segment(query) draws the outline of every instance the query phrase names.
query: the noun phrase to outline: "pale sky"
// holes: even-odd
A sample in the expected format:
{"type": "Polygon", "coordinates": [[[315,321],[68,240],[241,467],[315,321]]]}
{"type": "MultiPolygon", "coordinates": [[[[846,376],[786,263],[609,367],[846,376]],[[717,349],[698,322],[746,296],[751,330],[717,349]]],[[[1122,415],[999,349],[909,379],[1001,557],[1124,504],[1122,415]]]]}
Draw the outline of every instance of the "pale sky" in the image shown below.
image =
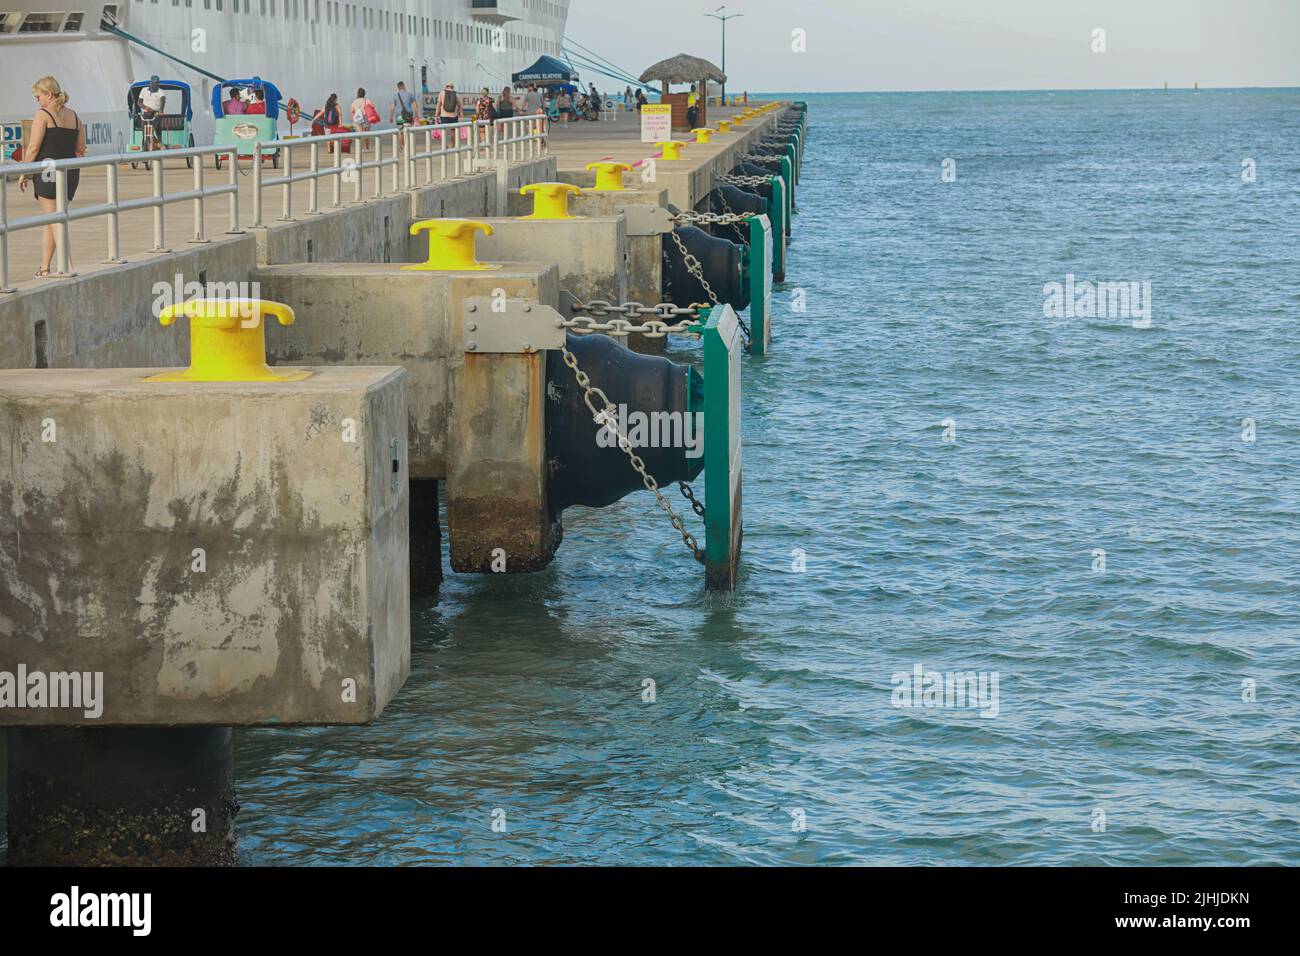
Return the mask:
{"type": "MultiPolygon", "coordinates": [[[[1123,88],[1189,87],[1300,86],[1300,0],[784,0],[731,0],[723,13],[744,15],[727,23],[727,69],[730,90],[784,91],[1123,88]],[[806,31],[806,53],[792,52],[792,30],[806,31]],[[1105,29],[1106,52],[1093,53],[1093,30],[1105,29]]],[[[654,61],[682,52],[721,62],[721,24],[702,15],[719,5],[702,0],[572,0],[566,35],[635,76],[654,61]]],[[[594,77],[575,60],[575,65],[604,90],[616,82],[594,77]]]]}

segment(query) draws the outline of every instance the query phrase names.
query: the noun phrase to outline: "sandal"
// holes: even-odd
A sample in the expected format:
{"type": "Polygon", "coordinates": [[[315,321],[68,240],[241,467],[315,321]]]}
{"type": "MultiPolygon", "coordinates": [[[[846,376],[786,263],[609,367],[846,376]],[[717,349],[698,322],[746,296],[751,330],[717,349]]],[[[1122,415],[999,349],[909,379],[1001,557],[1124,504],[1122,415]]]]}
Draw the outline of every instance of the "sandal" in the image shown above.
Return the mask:
{"type": "Polygon", "coordinates": [[[49,268],[41,268],[43,269],[38,269],[34,275],[35,278],[49,277],[50,273],[49,268]]]}

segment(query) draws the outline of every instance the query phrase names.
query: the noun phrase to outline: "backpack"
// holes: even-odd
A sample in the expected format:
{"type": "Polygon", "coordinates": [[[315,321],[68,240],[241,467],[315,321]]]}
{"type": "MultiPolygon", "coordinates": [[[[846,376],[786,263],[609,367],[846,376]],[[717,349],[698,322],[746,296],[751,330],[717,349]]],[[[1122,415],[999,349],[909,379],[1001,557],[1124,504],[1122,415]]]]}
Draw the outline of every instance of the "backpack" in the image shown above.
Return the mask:
{"type": "Polygon", "coordinates": [[[444,90],[441,110],[445,115],[456,114],[458,107],[458,95],[454,90],[448,91],[444,90]]]}
{"type": "Polygon", "coordinates": [[[381,121],[381,117],[373,103],[367,99],[364,109],[365,117],[366,122],[372,125],[378,125],[381,121]]]}

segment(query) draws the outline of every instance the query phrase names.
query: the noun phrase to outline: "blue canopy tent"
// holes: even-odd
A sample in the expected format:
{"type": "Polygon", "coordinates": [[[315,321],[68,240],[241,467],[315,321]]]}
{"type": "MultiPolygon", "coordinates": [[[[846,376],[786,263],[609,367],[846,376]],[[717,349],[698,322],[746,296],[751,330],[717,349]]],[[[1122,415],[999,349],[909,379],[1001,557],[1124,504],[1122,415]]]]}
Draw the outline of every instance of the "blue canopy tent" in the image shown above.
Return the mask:
{"type": "Polygon", "coordinates": [[[528,68],[512,74],[512,83],[519,84],[553,85],[572,82],[577,79],[577,73],[567,64],[549,55],[544,55],[528,68]]]}
{"type": "Polygon", "coordinates": [[[232,87],[262,90],[264,94],[266,116],[273,120],[278,118],[281,95],[275,85],[258,77],[254,77],[250,79],[230,79],[214,85],[212,92],[212,105],[214,117],[222,117],[224,113],[223,103],[225,99],[223,95],[223,89],[232,87]]]}

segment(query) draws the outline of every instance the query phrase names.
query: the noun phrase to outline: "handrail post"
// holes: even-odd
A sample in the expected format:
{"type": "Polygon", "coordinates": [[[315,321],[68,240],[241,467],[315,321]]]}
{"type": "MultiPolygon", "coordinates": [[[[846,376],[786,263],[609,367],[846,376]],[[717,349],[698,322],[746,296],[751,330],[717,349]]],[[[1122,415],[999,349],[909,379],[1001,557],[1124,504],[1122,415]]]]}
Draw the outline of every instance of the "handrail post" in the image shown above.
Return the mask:
{"type": "Polygon", "coordinates": [[[233,189],[228,193],[229,199],[229,216],[230,220],[228,233],[233,234],[242,234],[244,230],[240,230],[237,167],[237,150],[233,148],[230,152],[228,167],[228,185],[233,189]]]}
{"type": "Polygon", "coordinates": [[[15,291],[9,284],[8,268],[8,220],[7,197],[7,177],[0,174],[0,294],[15,291]]]}
{"type": "Polygon", "coordinates": [[[426,168],[426,178],[425,185],[431,185],[433,181],[432,131],[431,129],[424,129],[425,143],[424,149],[426,168]]]}
{"type": "Polygon", "coordinates": [[[153,208],[154,238],[153,252],[166,252],[164,245],[165,240],[164,217],[164,210],[162,201],[164,182],[162,160],[157,158],[151,160],[153,194],[155,204],[153,208]]]}
{"type": "Polygon", "coordinates": [[[309,163],[311,175],[309,182],[309,197],[308,214],[315,215],[318,211],[319,158],[318,153],[318,143],[312,142],[309,149],[309,163]]]}
{"type": "Polygon", "coordinates": [[[364,158],[365,144],[365,139],[359,136],[353,143],[353,166],[350,172],[353,177],[353,202],[361,202],[362,179],[363,172],[361,165],[364,158]]]}
{"type": "Polygon", "coordinates": [[[57,241],[56,248],[58,273],[65,275],[69,272],[68,262],[69,224],[67,218],[67,172],[66,168],[61,167],[56,169],[56,210],[61,216],[56,228],[57,241]]]}
{"type": "MultiPolygon", "coordinates": [[[[281,220],[286,221],[292,221],[292,150],[280,148],[279,153],[284,156],[284,178],[282,200],[282,213],[281,220]]],[[[260,166],[261,156],[256,159],[260,166]]]]}
{"type": "Polygon", "coordinates": [[[407,127],[403,126],[400,131],[401,140],[402,172],[402,188],[408,192],[413,186],[413,167],[414,161],[412,157],[414,146],[413,135],[407,127]]]}
{"type": "MultiPolygon", "coordinates": [[[[262,216],[262,169],[260,161],[261,142],[257,141],[254,145],[255,160],[252,169],[253,209],[253,227],[258,228],[263,227],[262,216]]],[[[232,162],[237,163],[238,157],[237,152],[232,155],[232,162]]]]}
{"type": "Polygon", "coordinates": [[[406,152],[400,148],[401,131],[395,130],[391,135],[390,143],[392,150],[392,156],[391,191],[395,193],[399,191],[400,187],[399,183],[400,167],[405,161],[406,152]]]}
{"type": "Polygon", "coordinates": [[[440,176],[440,181],[446,181],[448,175],[447,154],[449,129],[445,126],[440,132],[441,147],[440,152],[441,153],[440,160],[441,167],[440,176]]]}
{"type": "Polygon", "coordinates": [[[374,181],[372,198],[379,199],[382,193],[383,155],[383,144],[382,135],[376,132],[371,135],[374,146],[374,181]]]}
{"type": "Polygon", "coordinates": [[[119,213],[117,207],[119,199],[118,167],[116,163],[110,163],[106,168],[106,195],[107,203],[113,207],[107,216],[107,233],[108,255],[106,262],[111,263],[121,262],[120,249],[119,213]]]}
{"type": "Polygon", "coordinates": [[[204,184],[204,173],[201,157],[191,157],[193,172],[193,189],[199,194],[193,199],[194,222],[195,235],[192,241],[196,243],[206,243],[205,233],[204,184]]]}
{"type": "Polygon", "coordinates": [[[341,205],[342,165],[342,151],[343,141],[336,140],[332,142],[333,166],[335,171],[332,177],[332,205],[336,208],[341,205]]]}

